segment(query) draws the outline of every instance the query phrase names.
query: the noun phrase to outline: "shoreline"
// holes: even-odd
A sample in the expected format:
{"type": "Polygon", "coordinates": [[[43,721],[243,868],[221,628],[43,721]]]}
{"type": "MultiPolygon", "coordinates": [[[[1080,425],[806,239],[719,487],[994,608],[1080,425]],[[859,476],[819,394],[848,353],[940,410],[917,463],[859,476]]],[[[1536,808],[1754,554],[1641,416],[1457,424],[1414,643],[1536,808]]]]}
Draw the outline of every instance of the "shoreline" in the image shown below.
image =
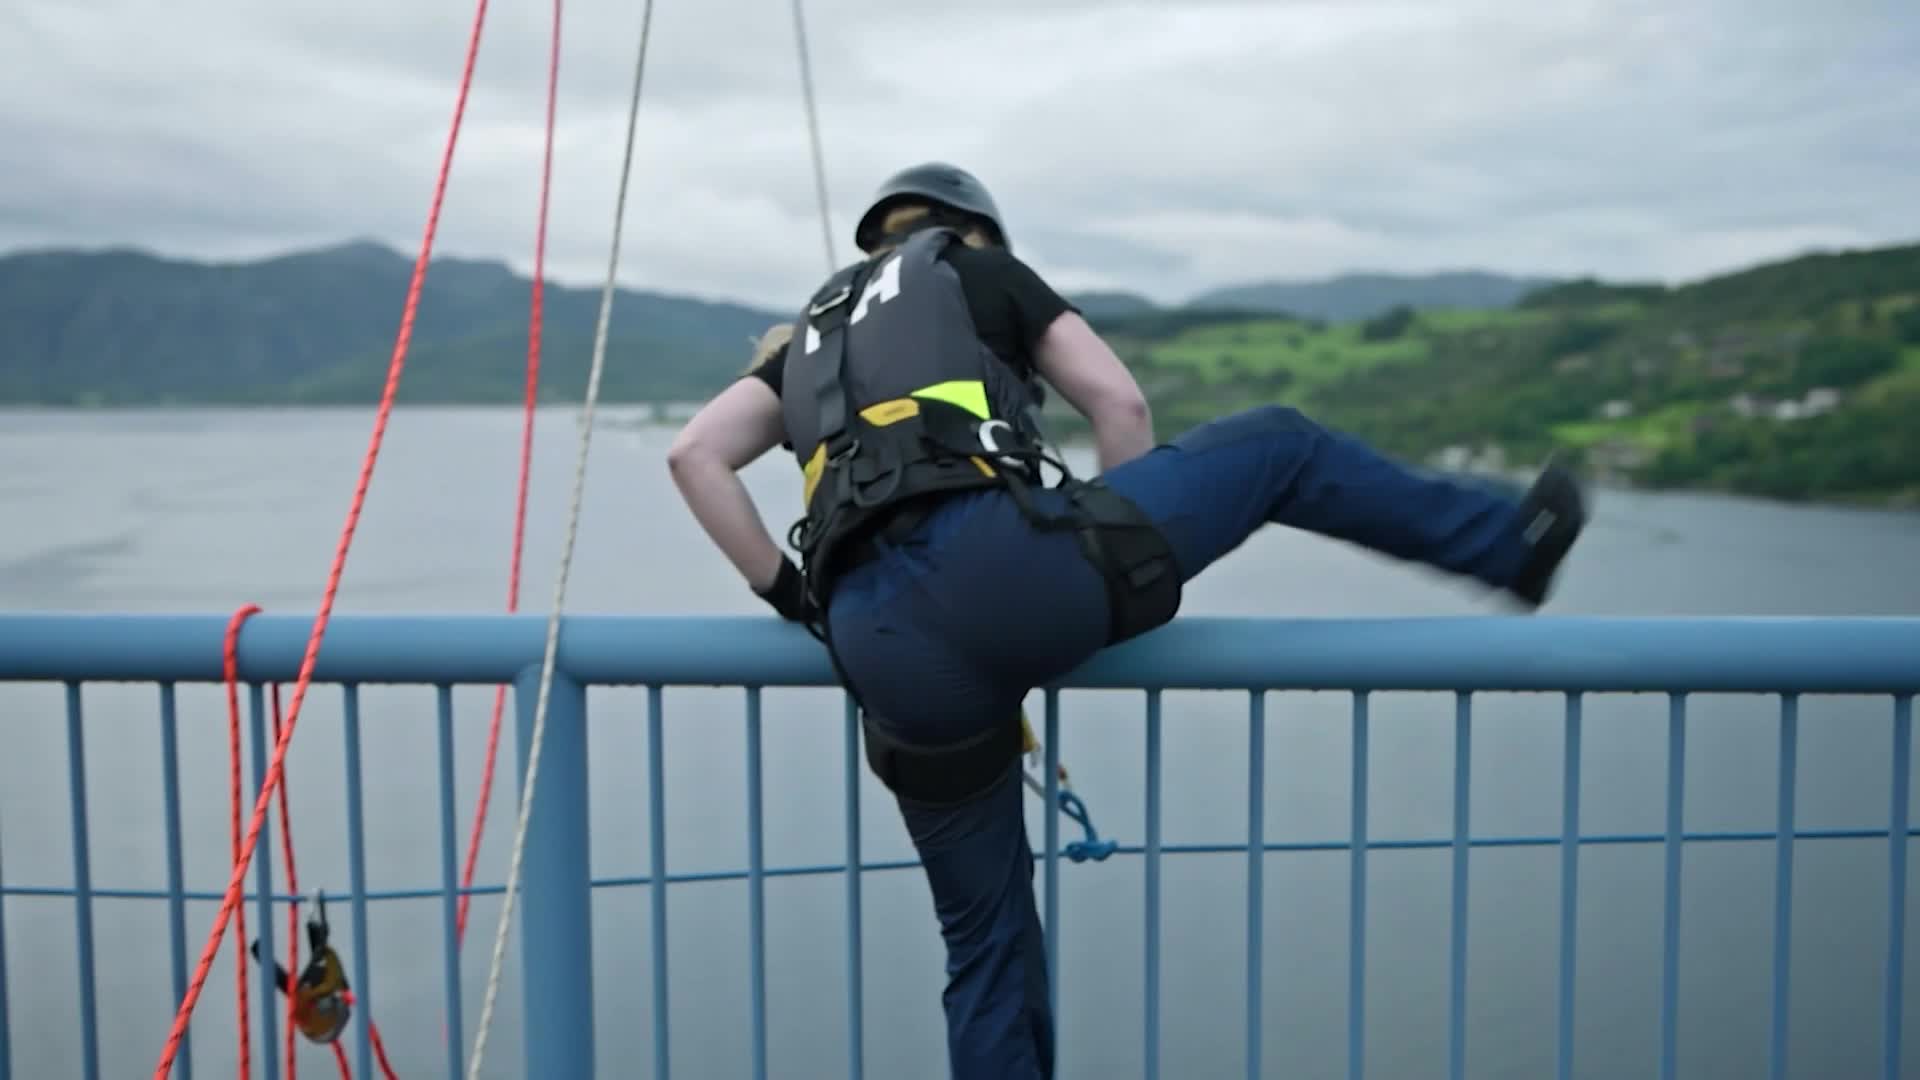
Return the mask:
{"type": "MultiPolygon", "coordinates": [[[[1584,480],[1594,492],[1722,497],[1782,506],[1908,514],[1920,513],[1920,489],[1869,495],[1817,495],[1798,498],[1764,495],[1708,486],[1661,486],[1632,483],[1615,473],[1600,475],[1588,473],[1584,480]]],[[[0,415],[86,415],[116,413],[280,413],[291,412],[374,413],[378,403],[198,402],[142,402],[115,404],[36,404],[0,403],[0,415]]],[[[666,415],[696,409],[700,402],[596,402],[597,428],[633,430],[676,427],[679,417],[666,415]]],[[[1412,467],[1471,480],[1525,486],[1537,471],[1537,465],[1499,469],[1447,469],[1426,461],[1407,461],[1412,467]]],[[[394,412],[521,412],[523,403],[438,401],[394,404],[394,412]]],[[[1059,446],[1083,449],[1092,445],[1090,433],[1076,430],[1054,440],[1059,446]]],[[[578,401],[542,400],[535,405],[536,412],[578,411],[578,401]]]]}

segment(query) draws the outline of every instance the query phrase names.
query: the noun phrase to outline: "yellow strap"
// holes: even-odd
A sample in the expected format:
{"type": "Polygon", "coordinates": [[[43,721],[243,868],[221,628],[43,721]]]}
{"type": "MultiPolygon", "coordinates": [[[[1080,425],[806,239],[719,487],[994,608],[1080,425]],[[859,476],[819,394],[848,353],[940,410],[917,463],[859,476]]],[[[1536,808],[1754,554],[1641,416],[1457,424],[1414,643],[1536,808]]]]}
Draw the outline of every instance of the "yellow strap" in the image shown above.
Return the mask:
{"type": "Polygon", "coordinates": [[[888,400],[867,407],[861,410],[860,416],[869,423],[877,427],[886,426],[919,414],[919,403],[909,397],[888,400]]]}
{"type": "Polygon", "coordinates": [[[811,504],[812,497],[825,464],[825,443],[817,445],[809,460],[802,466],[803,480],[802,504],[803,508],[811,504]]]}
{"type": "MultiPolygon", "coordinates": [[[[891,399],[868,406],[859,413],[865,421],[877,427],[887,426],[920,414],[920,407],[915,397],[941,401],[963,409],[983,419],[990,418],[984,383],[978,380],[957,380],[935,384],[912,392],[908,397],[891,399]]],[[[825,449],[822,443],[802,466],[803,481],[802,506],[809,505],[825,464],[825,449]]],[[[992,477],[996,472],[983,460],[976,456],[969,458],[984,476],[992,477]]]]}

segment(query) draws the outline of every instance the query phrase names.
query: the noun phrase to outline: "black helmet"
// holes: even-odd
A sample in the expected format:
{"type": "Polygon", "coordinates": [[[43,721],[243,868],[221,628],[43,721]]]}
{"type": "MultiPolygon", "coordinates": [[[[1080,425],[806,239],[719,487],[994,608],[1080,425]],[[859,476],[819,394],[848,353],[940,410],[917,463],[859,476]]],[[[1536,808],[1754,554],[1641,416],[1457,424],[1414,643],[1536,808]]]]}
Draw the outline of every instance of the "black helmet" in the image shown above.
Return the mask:
{"type": "Polygon", "coordinates": [[[992,196],[976,177],[961,168],[940,162],[930,162],[909,167],[888,178],[878,189],[871,204],[858,223],[855,236],[856,244],[862,251],[870,251],[881,242],[880,223],[888,211],[901,202],[923,200],[982,218],[1002,247],[1009,247],[1005,227],[992,196]]]}

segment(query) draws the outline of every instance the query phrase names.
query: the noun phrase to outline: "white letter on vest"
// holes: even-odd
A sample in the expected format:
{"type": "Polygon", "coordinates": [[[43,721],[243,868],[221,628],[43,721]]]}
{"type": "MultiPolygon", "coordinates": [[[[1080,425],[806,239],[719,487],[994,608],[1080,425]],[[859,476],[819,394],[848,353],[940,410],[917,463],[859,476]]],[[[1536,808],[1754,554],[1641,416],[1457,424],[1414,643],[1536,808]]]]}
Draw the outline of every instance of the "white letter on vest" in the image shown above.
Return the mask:
{"type": "Polygon", "coordinates": [[[900,256],[896,254],[882,266],[879,274],[868,283],[849,319],[850,323],[856,323],[866,316],[870,303],[877,299],[883,303],[898,295],[900,290],[900,256]]]}

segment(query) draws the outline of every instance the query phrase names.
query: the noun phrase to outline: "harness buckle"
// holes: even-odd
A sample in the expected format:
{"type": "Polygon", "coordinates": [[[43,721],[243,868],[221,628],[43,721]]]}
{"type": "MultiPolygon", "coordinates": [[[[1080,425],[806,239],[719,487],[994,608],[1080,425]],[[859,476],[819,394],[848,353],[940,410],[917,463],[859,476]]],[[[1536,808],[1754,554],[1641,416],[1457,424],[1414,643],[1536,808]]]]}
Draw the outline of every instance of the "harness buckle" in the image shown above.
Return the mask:
{"type": "Polygon", "coordinates": [[[809,318],[816,318],[828,312],[851,299],[851,285],[841,287],[839,291],[827,300],[812,304],[809,308],[809,318]]]}
{"type": "Polygon", "coordinates": [[[855,456],[861,448],[860,440],[843,432],[828,440],[827,453],[827,464],[831,466],[843,466],[855,456]],[[836,442],[839,448],[835,449],[836,442]]]}

